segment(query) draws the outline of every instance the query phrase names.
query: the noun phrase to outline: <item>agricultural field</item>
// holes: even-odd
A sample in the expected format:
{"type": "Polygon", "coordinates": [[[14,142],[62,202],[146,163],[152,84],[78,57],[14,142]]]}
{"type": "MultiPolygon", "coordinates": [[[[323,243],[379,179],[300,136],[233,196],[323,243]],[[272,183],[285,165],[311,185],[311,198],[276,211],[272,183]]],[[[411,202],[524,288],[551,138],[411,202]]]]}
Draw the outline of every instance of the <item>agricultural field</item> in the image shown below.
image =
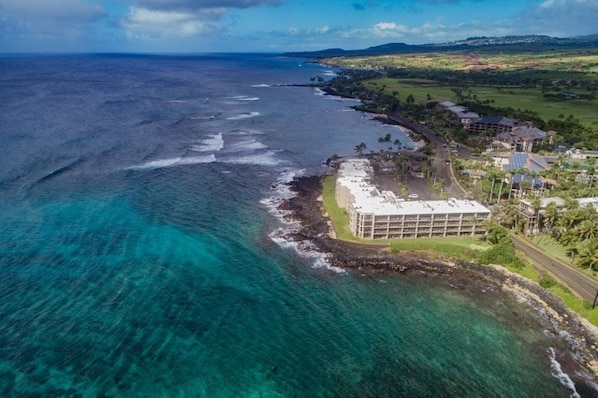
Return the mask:
{"type": "Polygon", "coordinates": [[[596,72],[598,68],[598,49],[585,49],[583,50],[570,50],[543,52],[527,52],[515,53],[484,51],[478,50],[474,52],[461,51],[421,53],[328,59],[323,62],[347,68],[408,68],[471,71],[480,70],[500,70],[507,71],[527,68],[551,71],[572,71],[588,73],[596,72]]]}

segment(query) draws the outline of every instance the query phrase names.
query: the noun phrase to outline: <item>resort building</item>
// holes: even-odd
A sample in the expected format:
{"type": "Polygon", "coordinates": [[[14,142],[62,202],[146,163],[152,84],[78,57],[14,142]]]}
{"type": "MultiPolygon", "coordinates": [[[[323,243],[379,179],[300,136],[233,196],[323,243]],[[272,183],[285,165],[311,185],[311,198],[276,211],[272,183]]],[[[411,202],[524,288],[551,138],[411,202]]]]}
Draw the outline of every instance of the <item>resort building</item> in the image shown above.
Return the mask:
{"type": "Polygon", "coordinates": [[[449,101],[445,101],[437,104],[436,109],[442,112],[446,115],[445,120],[446,121],[455,126],[462,125],[466,129],[468,129],[470,124],[475,120],[479,119],[480,117],[478,114],[470,111],[466,108],[462,106],[456,104],[449,101]]]}
{"type": "Polygon", "coordinates": [[[498,142],[502,143],[505,147],[514,151],[528,152],[532,152],[533,148],[543,141],[547,134],[546,132],[537,128],[526,125],[514,127],[511,131],[499,133],[496,138],[498,142]]]}
{"type": "Polygon", "coordinates": [[[498,116],[483,116],[470,124],[467,130],[473,134],[498,135],[498,134],[511,132],[515,127],[526,126],[527,124],[514,119],[498,116]]]}
{"type": "Polygon", "coordinates": [[[408,201],[397,197],[392,191],[380,191],[370,183],[372,172],[369,161],[361,159],[348,159],[340,165],[336,186],[336,199],[338,204],[348,212],[350,229],[355,236],[367,239],[409,238],[428,237],[439,237],[483,234],[481,222],[490,217],[490,210],[475,201],[454,199],[426,201],[408,201]]]}

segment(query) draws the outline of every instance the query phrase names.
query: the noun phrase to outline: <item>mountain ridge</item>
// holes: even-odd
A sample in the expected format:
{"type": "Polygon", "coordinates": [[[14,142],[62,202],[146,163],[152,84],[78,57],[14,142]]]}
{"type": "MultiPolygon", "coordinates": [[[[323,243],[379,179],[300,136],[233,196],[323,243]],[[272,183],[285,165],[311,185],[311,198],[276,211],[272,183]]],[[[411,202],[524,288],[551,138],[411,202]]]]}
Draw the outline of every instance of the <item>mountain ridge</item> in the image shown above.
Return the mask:
{"type": "Polygon", "coordinates": [[[345,50],[341,48],[332,48],[314,51],[294,52],[287,52],[282,55],[306,58],[322,58],[368,56],[388,55],[423,52],[439,51],[478,50],[511,50],[544,51],[552,49],[583,48],[598,47],[598,34],[566,38],[561,38],[542,35],[530,35],[494,37],[471,37],[466,39],[443,43],[435,43],[412,45],[404,43],[389,43],[356,50],[345,50]]]}

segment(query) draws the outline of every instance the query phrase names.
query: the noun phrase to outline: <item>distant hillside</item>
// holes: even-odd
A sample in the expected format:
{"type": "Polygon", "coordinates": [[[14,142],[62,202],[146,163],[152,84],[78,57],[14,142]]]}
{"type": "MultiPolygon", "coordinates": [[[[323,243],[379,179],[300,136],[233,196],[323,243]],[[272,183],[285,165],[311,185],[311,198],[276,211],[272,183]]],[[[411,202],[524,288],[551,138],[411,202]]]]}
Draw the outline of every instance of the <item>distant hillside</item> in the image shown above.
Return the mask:
{"type": "Polygon", "coordinates": [[[569,38],[558,38],[538,35],[524,36],[484,37],[474,37],[452,42],[417,45],[411,45],[403,43],[390,43],[358,50],[345,50],[338,48],[304,52],[289,52],[282,55],[288,56],[319,59],[320,58],[345,57],[374,56],[424,52],[431,52],[463,50],[500,51],[547,51],[551,49],[565,49],[598,47],[598,34],[594,35],[569,38]]]}

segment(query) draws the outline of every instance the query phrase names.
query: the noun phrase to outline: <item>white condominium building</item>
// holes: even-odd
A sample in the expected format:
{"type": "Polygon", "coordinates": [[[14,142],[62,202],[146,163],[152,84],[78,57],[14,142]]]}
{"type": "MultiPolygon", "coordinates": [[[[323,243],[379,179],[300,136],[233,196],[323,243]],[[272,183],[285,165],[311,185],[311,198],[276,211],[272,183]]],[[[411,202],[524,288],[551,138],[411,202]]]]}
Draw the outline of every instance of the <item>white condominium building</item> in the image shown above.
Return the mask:
{"type": "Polygon", "coordinates": [[[491,211],[476,201],[452,199],[446,200],[420,201],[406,201],[397,197],[392,191],[380,191],[369,182],[373,171],[367,159],[350,159],[343,162],[340,166],[336,186],[336,199],[339,206],[348,212],[350,219],[350,229],[355,236],[368,239],[435,237],[474,235],[483,233],[481,226],[481,221],[489,218],[491,211]]]}

